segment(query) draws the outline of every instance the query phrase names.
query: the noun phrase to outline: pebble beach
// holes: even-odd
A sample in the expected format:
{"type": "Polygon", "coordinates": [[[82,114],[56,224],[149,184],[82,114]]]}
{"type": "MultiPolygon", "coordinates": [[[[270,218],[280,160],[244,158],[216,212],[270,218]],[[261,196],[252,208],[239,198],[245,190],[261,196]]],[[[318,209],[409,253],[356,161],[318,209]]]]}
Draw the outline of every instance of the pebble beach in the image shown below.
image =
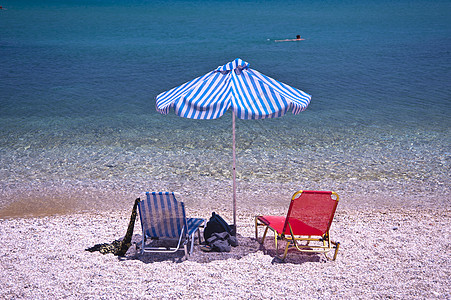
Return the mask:
{"type": "MultiPolygon", "coordinates": [[[[78,214],[32,218],[17,218],[0,220],[0,228],[2,239],[0,254],[1,277],[0,299],[103,299],[107,298],[118,299],[290,299],[303,295],[310,299],[360,299],[364,298],[383,299],[449,299],[450,255],[450,210],[444,206],[431,209],[421,208],[379,209],[375,208],[362,210],[338,208],[331,230],[332,239],[342,242],[336,261],[327,261],[323,255],[309,255],[290,252],[284,263],[276,258],[273,241],[268,238],[262,246],[254,240],[253,214],[243,209],[238,215],[238,240],[240,245],[228,253],[204,253],[197,246],[189,259],[184,261],[182,251],[178,254],[140,254],[133,244],[124,258],[120,258],[110,254],[91,253],[84,250],[98,243],[110,242],[123,236],[129,221],[129,211],[100,214],[78,214]]],[[[193,216],[208,217],[210,210],[188,207],[188,215],[193,216]]],[[[133,243],[139,243],[142,234],[137,221],[133,238],[133,243]]],[[[269,206],[265,212],[284,213],[283,208],[269,206]]],[[[225,214],[226,219],[231,215],[225,214]]]]}
{"type": "MultiPolygon", "coordinates": [[[[331,230],[332,239],[341,243],[336,261],[328,261],[324,255],[290,252],[283,263],[276,256],[273,239],[267,239],[262,246],[255,239],[253,217],[258,214],[285,215],[295,184],[274,184],[251,182],[238,184],[238,246],[229,253],[202,252],[197,242],[193,253],[188,260],[183,259],[183,252],[175,254],[141,254],[135,245],[141,242],[141,229],[138,217],[131,246],[125,257],[84,251],[95,244],[108,243],[123,237],[127,228],[134,199],[132,189],[121,209],[105,211],[8,218],[0,220],[2,241],[0,249],[1,283],[0,299],[39,299],[47,298],[87,299],[122,298],[139,299],[289,299],[303,295],[311,299],[359,299],[363,298],[422,299],[450,299],[450,223],[449,196],[429,193],[424,195],[414,194],[398,196],[381,196],[339,191],[340,200],[331,230]],[[442,198],[442,203],[434,206],[422,200],[429,197],[436,203],[442,198]]],[[[230,222],[232,214],[229,182],[206,182],[208,193],[197,195],[191,191],[196,188],[187,181],[179,188],[187,209],[187,216],[208,218],[214,210],[230,222]]],[[[116,192],[102,193],[100,189],[96,194],[104,194],[98,201],[115,196],[116,192]]]]}

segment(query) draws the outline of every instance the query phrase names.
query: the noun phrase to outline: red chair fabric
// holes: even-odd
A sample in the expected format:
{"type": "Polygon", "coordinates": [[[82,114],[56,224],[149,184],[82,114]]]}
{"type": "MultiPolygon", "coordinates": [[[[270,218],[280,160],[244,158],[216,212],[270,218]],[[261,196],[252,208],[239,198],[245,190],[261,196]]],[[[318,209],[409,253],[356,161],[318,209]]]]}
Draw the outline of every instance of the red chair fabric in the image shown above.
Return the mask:
{"type": "Polygon", "coordinates": [[[338,195],[330,191],[300,191],[295,193],[292,197],[288,211],[287,216],[256,216],[255,220],[256,230],[256,238],[258,241],[258,226],[267,226],[262,241],[263,244],[268,229],[273,230],[275,235],[276,253],[277,251],[277,239],[279,238],[288,240],[284,256],[285,257],[289,248],[294,247],[300,251],[307,252],[319,252],[326,253],[332,249],[334,244],[335,250],[334,260],[338,252],[339,243],[330,240],[329,230],[332,223],[338,202],[338,195]],[[309,242],[319,242],[320,246],[314,246],[309,242]],[[298,243],[303,241],[307,242],[306,246],[298,243]]]}

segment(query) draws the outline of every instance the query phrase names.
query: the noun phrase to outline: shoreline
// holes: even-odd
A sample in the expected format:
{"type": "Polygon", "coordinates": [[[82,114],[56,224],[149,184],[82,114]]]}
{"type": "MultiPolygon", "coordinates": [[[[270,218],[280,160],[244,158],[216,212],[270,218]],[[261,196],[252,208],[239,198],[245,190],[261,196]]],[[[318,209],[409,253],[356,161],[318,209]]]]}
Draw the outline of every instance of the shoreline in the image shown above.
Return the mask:
{"type": "MultiPolygon", "coordinates": [[[[193,207],[199,206],[223,214],[231,213],[232,205],[232,180],[221,180],[205,178],[201,181],[182,180],[174,182],[166,181],[148,180],[148,185],[132,180],[121,182],[117,180],[81,181],[44,181],[3,186],[0,192],[0,219],[76,214],[85,212],[92,213],[100,213],[110,211],[127,211],[141,192],[150,191],[172,191],[180,193],[188,206],[193,207]]],[[[337,192],[340,197],[339,208],[350,209],[408,208],[423,207],[427,209],[449,207],[451,196],[450,186],[440,182],[432,183],[426,183],[419,181],[368,181],[351,179],[346,182],[336,182],[325,179],[320,182],[314,181],[306,181],[301,185],[295,182],[273,183],[257,180],[252,181],[242,180],[237,180],[237,210],[243,210],[251,213],[256,209],[263,209],[267,207],[286,206],[293,193],[301,189],[308,190],[331,190],[337,192]]]]}

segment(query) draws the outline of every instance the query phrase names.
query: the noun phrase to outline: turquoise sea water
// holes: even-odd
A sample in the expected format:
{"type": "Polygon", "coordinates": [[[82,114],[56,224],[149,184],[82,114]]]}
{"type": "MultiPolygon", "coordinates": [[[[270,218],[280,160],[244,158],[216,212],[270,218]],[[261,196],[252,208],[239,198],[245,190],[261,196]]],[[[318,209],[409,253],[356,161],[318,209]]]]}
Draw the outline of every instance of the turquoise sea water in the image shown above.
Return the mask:
{"type": "MultiPolygon", "coordinates": [[[[238,57],[250,63],[251,68],[312,94],[312,103],[306,111],[297,116],[289,114],[280,119],[256,121],[239,121],[237,125],[238,171],[241,182],[299,183],[312,188],[332,188],[344,191],[370,185],[396,194],[405,184],[418,192],[449,193],[451,86],[451,1],[94,1],[81,1],[2,1],[0,13],[0,208],[2,216],[28,214],[49,202],[51,206],[61,205],[61,194],[69,190],[93,194],[128,189],[171,187],[174,182],[185,182],[195,189],[217,182],[229,183],[231,158],[231,114],[214,121],[196,121],[179,118],[174,115],[162,116],[155,111],[155,95],[205,73],[238,57]],[[299,33],[306,41],[278,43],[278,39],[294,38],[299,33]],[[23,198],[36,204],[24,209],[23,198]],[[20,202],[19,208],[9,208],[20,202]]],[[[69,211],[85,209],[90,203],[79,204],[75,195],[69,211]]],[[[110,207],[119,201],[112,198],[110,207]]]]}

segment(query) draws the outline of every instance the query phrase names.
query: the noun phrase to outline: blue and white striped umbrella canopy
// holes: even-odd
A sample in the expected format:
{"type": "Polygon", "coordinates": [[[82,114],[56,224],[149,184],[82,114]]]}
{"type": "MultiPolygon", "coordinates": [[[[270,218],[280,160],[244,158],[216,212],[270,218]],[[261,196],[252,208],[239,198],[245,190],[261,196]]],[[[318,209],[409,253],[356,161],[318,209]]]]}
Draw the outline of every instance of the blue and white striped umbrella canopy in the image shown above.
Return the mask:
{"type": "Polygon", "coordinates": [[[241,59],[237,59],[193,80],[160,94],[156,98],[156,109],[163,114],[168,114],[172,106],[176,114],[182,117],[194,119],[215,119],[220,117],[231,107],[233,111],[233,210],[233,221],[236,229],[236,199],[235,122],[235,116],[241,119],[261,119],[278,117],[282,116],[291,109],[294,115],[306,109],[310,102],[311,95],[266,76],[255,70],[249,68],[249,64],[241,59]]]}
{"type": "Polygon", "coordinates": [[[182,117],[196,119],[215,119],[220,117],[231,107],[235,115],[241,119],[259,119],[279,117],[291,109],[293,114],[297,114],[307,108],[311,99],[311,95],[264,75],[257,71],[249,68],[249,63],[238,58],[204,75],[194,79],[180,86],[159,94],[156,98],[157,111],[166,115],[173,106],[176,114],[182,117]]]}

